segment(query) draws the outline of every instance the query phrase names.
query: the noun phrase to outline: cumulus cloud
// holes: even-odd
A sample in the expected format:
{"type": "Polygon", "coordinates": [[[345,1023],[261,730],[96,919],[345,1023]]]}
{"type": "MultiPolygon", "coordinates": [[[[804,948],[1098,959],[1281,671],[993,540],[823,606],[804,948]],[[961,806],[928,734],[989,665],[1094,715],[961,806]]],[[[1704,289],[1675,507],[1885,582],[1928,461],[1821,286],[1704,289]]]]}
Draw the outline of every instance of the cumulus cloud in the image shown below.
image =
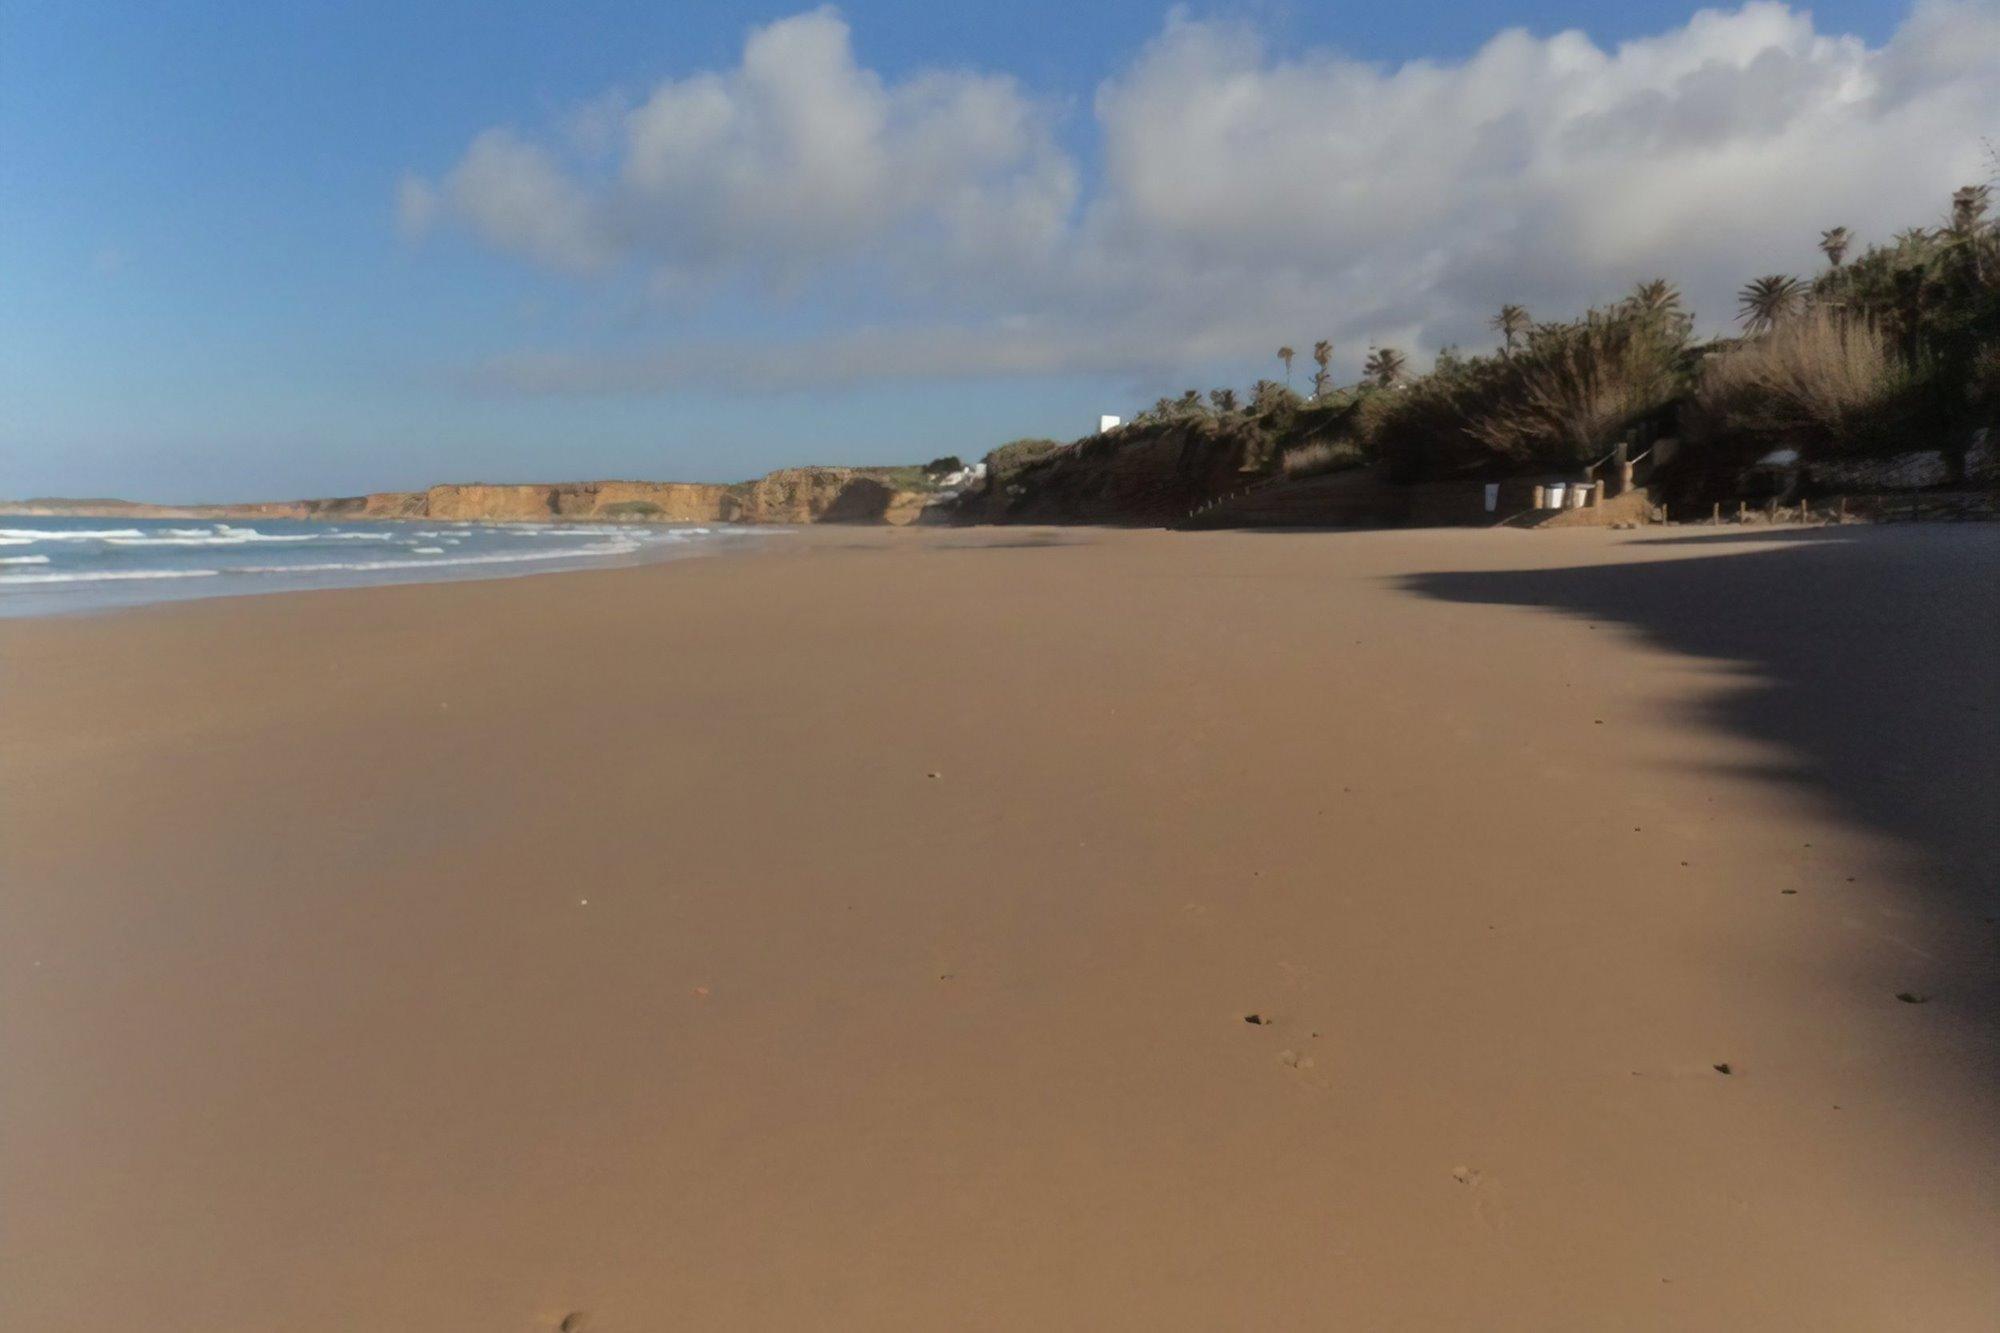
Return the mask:
{"type": "MultiPolygon", "coordinates": [[[[664,285],[748,273],[790,284],[837,263],[916,253],[941,264],[1030,259],[1061,237],[1077,194],[1075,168],[1052,146],[1048,114],[1007,76],[930,70],[895,84],[856,63],[846,21],[828,8],[771,23],[750,33],[738,67],[665,82],[635,106],[613,96],[578,109],[569,127],[580,158],[607,151],[617,157],[613,176],[597,178],[566,168],[554,152],[502,128],[485,131],[435,190],[456,217],[499,248],[565,268],[587,270],[623,260],[651,268],[664,285]]],[[[404,190],[422,200],[432,188],[419,180],[404,190]]]]}
{"type": "MultiPolygon", "coordinates": [[[[1819,229],[1839,223],[1869,240],[1938,216],[1952,187],[1983,175],[1980,136],[2000,131],[2000,0],[1922,0],[1885,45],[1818,30],[1808,12],[1761,0],[1606,49],[1581,33],[1500,32],[1467,60],[1380,66],[1330,50],[1274,54],[1251,26],[1169,15],[1157,37],[1100,85],[1088,113],[1099,165],[1090,183],[1057,142],[1055,109],[1002,74],[930,71],[894,83],[857,63],[845,21],[823,9],[753,31],[736,68],[669,81],[635,104],[615,103],[607,170],[497,128],[480,135],[439,182],[406,181],[399,213],[418,229],[450,217],[503,250],[576,272],[639,265],[680,284],[762,276],[787,300],[834,316],[832,292],[861,275],[886,275],[894,321],[830,336],[808,362],[854,378],[915,374],[1199,371],[1266,360],[1276,342],[1333,337],[1353,365],[1372,339],[1417,349],[1485,341],[1484,322],[1503,300],[1552,316],[1616,297],[1638,279],[1661,274],[1681,283],[1708,328],[1726,324],[1736,286],[1753,273],[1810,267],[1819,229]]],[[[693,343],[608,364],[546,351],[488,368],[522,388],[639,388],[681,383],[681,368],[709,361],[693,343]]]]}

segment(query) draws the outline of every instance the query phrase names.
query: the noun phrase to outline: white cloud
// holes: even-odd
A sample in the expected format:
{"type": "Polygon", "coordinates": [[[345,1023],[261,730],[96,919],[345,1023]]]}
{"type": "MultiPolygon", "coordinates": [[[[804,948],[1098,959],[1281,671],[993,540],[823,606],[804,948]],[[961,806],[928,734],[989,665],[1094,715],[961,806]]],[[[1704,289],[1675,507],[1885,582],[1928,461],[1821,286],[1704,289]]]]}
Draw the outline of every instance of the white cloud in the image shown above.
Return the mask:
{"type": "MultiPolygon", "coordinates": [[[[1754,273],[1811,267],[1819,229],[1842,223],[1867,241],[1939,216],[1952,187],[1983,175],[1980,136],[2000,132],[2000,0],[1923,0],[1886,45],[1818,31],[1807,12],[1763,0],[1605,50],[1580,33],[1501,32],[1466,61],[1377,66],[1329,50],[1274,56],[1249,26],[1170,15],[1156,39],[1099,87],[1090,113],[1101,167],[1086,194],[1077,165],[1057,146],[1052,110],[1002,75],[929,71],[895,83],[856,63],[846,23],[824,9],[753,31],[736,68],[667,82],[633,106],[612,100],[618,131],[604,172],[498,129],[483,133],[436,187],[406,182],[402,216],[450,215],[500,248],[575,271],[641,264],[679,286],[754,274],[789,301],[831,318],[841,286],[886,275],[896,321],[829,337],[806,362],[848,377],[1119,370],[1164,375],[1265,362],[1276,343],[1333,336],[1351,366],[1370,340],[1483,343],[1485,319],[1504,300],[1555,316],[1613,296],[1656,273],[1681,283],[1707,327],[1727,324],[1736,287],[1754,273]]],[[[636,388],[674,384],[709,359],[693,345],[609,363],[551,353],[512,359],[492,372],[523,387],[636,388]]]]}
{"type": "Polygon", "coordinates": [[[1061,237],[1077,193],[1074,169],[1051,145],[1048,114],[1005,76],[929,70],[896,84],[855,63],[848,26],[832,9],[820,9],[753,30],[737,68],[665,82],[634,107],[612,93],[577,110],[569,127],[580,156],[615,155],[615,175],[591,181],[565,168],[554,153],[501,128],[484,132],[442,182],[451,213],[499,248],[563,267],[586,270],[625,260],[652,268],[661,288],[748,272],[789,286],[836,263],[919,254],[962,263],[1002,255],[1024,261],[1061,237]]]}

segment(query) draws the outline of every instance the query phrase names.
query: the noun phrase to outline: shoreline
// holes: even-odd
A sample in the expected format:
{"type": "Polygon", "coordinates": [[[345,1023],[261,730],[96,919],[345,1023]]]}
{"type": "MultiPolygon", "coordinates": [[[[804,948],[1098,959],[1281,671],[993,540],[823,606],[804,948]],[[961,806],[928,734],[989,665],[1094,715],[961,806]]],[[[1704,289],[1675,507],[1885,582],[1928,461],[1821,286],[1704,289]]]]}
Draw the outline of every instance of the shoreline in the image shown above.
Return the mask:
{"type": "Polygon", "coordinates": [[[1988,702],[2000,626],[1975,597],[2000,549],[1989,525],[1825,530],[1307,533],[823,526],[720,559],[499,579],[196,600],[134,614],[0,621],[12,706],[0,711],[0,1114],[1,1324],[179,1330],[416,1328],[725,1327],[1974,1327],[1999,1302],[1995,1055],[1990,813],[2000,721],[1988,702]]]}
{"type": "MultiPolygon", "coordinates": [[[[537,525],[498,522],[450,524],[439,536],[452,550],[434,544],[411,552],[374,547],[357,558],[275,565],[155,566],[109,569],[50,564],[67,558],[65,547],[92,534],[48,528],[47,553],[11,556],[0,571],[0,619],[39,619],[52,616],[91,615],[155,604],[355,588],[461,583],[653,564],[746,548],[791,531],[783,528],[655,524],[629,538],[613,524],[573,521],[537,525]],[[499,539],[540,527],[574,530],[578,537],[615,537],[613,542],[571,549],[465,550],[455,544],[466,538],[499,539]]],[[[266,549],[253,543],[311,543],[311,535],[263,532],[214,520],[216,530],[205,539],[186,537],[183,529],[131,528],[132,545],[201,548],[204,539],[219,553],[266,549]]],[[[327,523],[328,544],[343,539],[380,540],[377,521],[265,520],[264,526],[327,523]]],[[[193,520],[127,520],[155,524],[193,520]]]]}

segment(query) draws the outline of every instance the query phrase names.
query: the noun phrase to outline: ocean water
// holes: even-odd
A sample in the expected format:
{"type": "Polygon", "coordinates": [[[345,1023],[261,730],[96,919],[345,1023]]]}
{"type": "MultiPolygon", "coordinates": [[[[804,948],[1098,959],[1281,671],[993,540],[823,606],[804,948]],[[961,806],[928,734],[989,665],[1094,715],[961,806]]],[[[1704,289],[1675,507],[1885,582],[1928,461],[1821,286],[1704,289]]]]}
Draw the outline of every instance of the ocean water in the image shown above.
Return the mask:
{"type": "Polygon", "coordinates": [[[641,562],[700,552],[754,535],[746,528],[586,523],[457,523],[426,520],[335,523],[291,520],[224,521],[0,517],[0,615],[60,614],[174,599],[271,591],[491,577],[641,562]]]}

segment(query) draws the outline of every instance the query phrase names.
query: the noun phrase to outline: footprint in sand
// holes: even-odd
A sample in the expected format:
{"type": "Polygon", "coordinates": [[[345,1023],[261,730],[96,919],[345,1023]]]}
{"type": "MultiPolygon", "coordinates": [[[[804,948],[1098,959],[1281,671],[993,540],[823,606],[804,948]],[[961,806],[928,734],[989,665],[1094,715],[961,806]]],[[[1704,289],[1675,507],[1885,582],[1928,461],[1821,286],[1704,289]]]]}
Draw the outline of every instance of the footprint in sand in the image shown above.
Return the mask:
{"type": "Polygon", "coordinates": [[[1294,1050],[1287,1049],[1278,1053],[1277,1062],[1287,1070],[1290,1077],[1296,1082],[1316,1092],[1325,1093],[1329,1087],[1328,1080],[1316,1070],[1316,1059],[1310,1055],[1303,1055],[1294,1050]]]}
{"type": "Polygon", "coordinates": [[[1451,1176],[1457,1184],[1472,1194],[1475,1215],[1482,1226],[1492,1231],[1500,1228],[1506,1222],[1506,1209],[1495,1182],[1479,1169],[1462,1165],[1453,1169],[1451,1176]]]}

